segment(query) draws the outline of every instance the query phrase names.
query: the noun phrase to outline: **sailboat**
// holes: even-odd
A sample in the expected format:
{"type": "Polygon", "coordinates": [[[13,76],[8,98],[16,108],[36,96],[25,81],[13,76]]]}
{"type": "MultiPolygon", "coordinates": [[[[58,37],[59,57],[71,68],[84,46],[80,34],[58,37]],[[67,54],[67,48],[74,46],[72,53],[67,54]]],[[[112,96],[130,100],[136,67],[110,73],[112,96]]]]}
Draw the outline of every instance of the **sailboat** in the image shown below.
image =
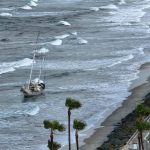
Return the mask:
{"type": "Polygon", "coordinates": [[[33,59],[30,72],[29,79],[28,83],[26,83],[21,87],[20,91],[23,93],[24,97],[30,97],[40,95],[42,94],[45,88],[45,84],[43,80],[41,80],[42,68],[44,64],[44,60],[45,58],[44,54],[43,57],[39,73],[38,77],[34,79],[32,79],[33,70],[35,61],[36,53],[37,51],[35,50],[33,55],[33,59]]]}

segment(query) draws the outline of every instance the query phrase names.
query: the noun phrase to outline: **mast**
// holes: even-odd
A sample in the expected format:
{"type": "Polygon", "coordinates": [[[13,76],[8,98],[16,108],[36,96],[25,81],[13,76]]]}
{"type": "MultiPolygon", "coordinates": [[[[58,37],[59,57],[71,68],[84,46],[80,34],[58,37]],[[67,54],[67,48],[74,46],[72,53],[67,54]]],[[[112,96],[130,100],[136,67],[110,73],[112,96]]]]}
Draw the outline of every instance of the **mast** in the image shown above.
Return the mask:
{"type": "MultiPolygon", "coordinates": [[[[34,62],[35,62],[36,50],[35,51],[33,57],[33,59],[31,69],[29,79],[28,88],[28,90],[31,82],[33,70],[34,62]]],[[[37,39],[36,40],[36,44],[37,44],[40,32],[38,32],[37,39]]]]}
{"type": "Polygon", "coordinates": [[[29,90],[29,86],[31,82],[32,75],[33,71],[33,67],[35,59],[36,52],[34,52],[32,64],[30,72],[29,80],[28,87],[29,90]]]}
{"type": "Polygon", "coordinates": [[[39,74],[39,79],[38,77],[39,81],[41,76],[42,70],[43,65],[44,63],[45,57],[44,55],[42,61],[39,74]]]}

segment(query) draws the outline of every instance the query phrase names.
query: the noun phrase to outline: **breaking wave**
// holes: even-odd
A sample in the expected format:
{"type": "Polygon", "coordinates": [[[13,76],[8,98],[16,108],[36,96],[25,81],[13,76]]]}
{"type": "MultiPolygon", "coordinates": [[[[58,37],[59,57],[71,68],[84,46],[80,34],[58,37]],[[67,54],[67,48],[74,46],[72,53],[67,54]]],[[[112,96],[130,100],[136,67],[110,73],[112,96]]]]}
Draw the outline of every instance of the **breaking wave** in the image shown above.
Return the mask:
{"type": "Polygon", "coordinates": [[[50,44],[56,46],[62,45],[62,40],[61,39],[57,39],[52,41],[51,40],[50,44]]]}
{"type": "Polygon", "coordinates": [[[38,2],[37,4],[38,0],[31,0],[29,3],[24,6],[20,7],[22,9],[27,10],[31,10],[33,8],[31,7],[35,7],[38,6],[38,2]]]}
{"type": "Polygon", "coordinates": [[[120,0],[119,2],[119,6],[120,5],[126,4],[125,0],[120,0]]]}
{"type": "Polygon", "coordinates": [[[99,11],[100,8],[98,7],[90,7],[90,10],[95,11],[99,11]]]}
{"type": "Polygon", "coordinates": [[[20,8],[26,10],[31,10],[33,8],[31,6],[27,5],[23,6],[20,8]]]}
{"type": "Polygon", "coordinates": [[[99,8],[104,9],[114,9],[115,10],[119,8],[117,6],[113,4],[110,4],[106,6],[102,6],[99,8]]]}
{"type": "Polygon", "coordinates": [[[60,21],[56,24],[61,25],[68,26],[72,26],[71,25],[69,22],[65,21],[60,21]]]}
{"type": "Polygon", "coordinates": [[[62,34],[64,35],[55,36],[55,39],[64,39],[70,36],[69,34],[62,34]]]}
{"type": "Polygon", "coordinates": [[[120,24],[125,24],[129,23],[127,24],[134,22],[138,23],[140,22],[142,17],[144,16],[146,12],[145,13],[144,9],[150,8],[150,4],[146,3],[148,4],[138,5],[136,6],[135,4],[135,7],[129,7],[118,9],[114,12],[110,12],[111,16],[107,17],[104,18],[104,21],[109,22],[114,22],[120,24]]]}
{"type": "Polygon", "coordinates": [[[12,14],[10,13],[0,13],[0,16],[11,17],[12,17],[12,14]]]}
{"type": "Polygon", "coordinates": [[[4,62],[0,63],[0,74],[7,73],[7,72],[11,72],[15,71],[15,69],[25,66],[28,66],[32,64],[32,59],[26,58],[25,59],[17,61],[11,62],[4,62]]]}
{"type": "Polygon", "coordinates": [[[133,59],[134,57],[131,53],[130,55],[126,55],[121,57],[117,57],[112,59],[106,59],[98,60],[100,59],[91,60],[81,61],[83,60],[77,61],[49,61],[46,63],[45,68],[55,70],[87,70],[91,71],[96,70],[100,68],[112,67],[116,65],[120,64],[126,61],[133,59]]]}
{"type": "Polygon", "coordinates": [[[39,111],[40,109],[38,105],[30,103],[22,103],[24,104],[20,104],[9,106],[12,107],[7,109],[7,111],[5,108],[5,113],[2,109],[0,112],[0,118],[13,117],[15,117],[23,115],[28,115],[32,116],[36,115],[39,111]]]}

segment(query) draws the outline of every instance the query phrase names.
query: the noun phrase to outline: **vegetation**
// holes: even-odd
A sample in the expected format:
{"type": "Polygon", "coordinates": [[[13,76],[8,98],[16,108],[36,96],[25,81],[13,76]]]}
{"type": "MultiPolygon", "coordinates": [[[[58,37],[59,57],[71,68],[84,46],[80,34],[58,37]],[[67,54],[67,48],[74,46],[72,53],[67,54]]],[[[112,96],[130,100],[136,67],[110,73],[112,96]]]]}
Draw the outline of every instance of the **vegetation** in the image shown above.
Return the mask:
{"type": "Polygon", "coordinates": [[[62,146],[58,143],[53,141],[53,144],[49,139],[48,141],[48,148],[51,150],[51,149],[53,145],[53,150],[57,150],[62,146]]]}
{"type": "Polygon", "coordinates": [[[138,131],[138,136],[139,150],[144,150],[143,137],[143,131],[146,130],[150,130],[150,123],[144,120],[146,116],[150,114],[150,108],[145,106],[142,104],[141,104],[137,106],[136,110],[137,118],[136,123],[136,127],[138,131]]]}
{"type": "Polygon", "coordinates": [[[85,129],[86,125],[86,123],[85,122],[81,120],[75,119],[73,123],[73,128],[76,130],[75,133],[76,144],[77,150],[79,150],[79,143],[78,139],[79,135],[78,137],[78,131],[85,129]]]}
{"type": "MultiPolygon", "coordinates": [[[[150,96],[148,100],[147,98],[144,103],[145,104],[139,105],[137,106],[136,110],[129,114],[119,122],[116,124],[115,128],[108,136],[108,140],[103,143],[97,150],[103,150],[116,149],[116,150],[121,147],[123,147],[136,131],[137,130],[141,130],[141,125],[142,127],[145,131],[146,127],[148,129],[147,125],[145,126],[144,124],[142,125],[139,122],[138,118],[141,118],[142,115],[142,122],[144,121],[145,115],[146,117],[149,113],[150,103],[147,104],[147,100],[149,103],[150,98],[150,96]],[[147,107],[145,105],[146,103],[147,107]]],[[[137,136],[140,136],[140,141],[141,143],[141,138],[140,134],[137,136]]],[[[141,144],[140,142],[140,148],[141,146],[142,142],[141,144]]]]}
{"type": "MultiPolygon", "coordinates": [[[[54,131],[56,130],[60,132],[61,132],[65,131],[65,127],[62,123],[61,125],[57,120],[45,120],[43,121],[44,127],[45,129],[49,129],[50,131],[50,139],[48,141],[48,148],[51,150],[57,150],[62,146],[59,143],[55,142],[54,141],[54,131]]],[[[70,130],[71,131],[70,127],[71,121],[71,110],[80,108],[82,106],[80,102],[77,100],[73,99],[69,97],[67,98],[66,99],[65,105],[68,109],[68,140],[69,150],[71,150],[71,134],[70,130]]],[[[82,130],[86,127],[86,123],[81,120],[79,120],[75,119],[74,121],[73,128],[76,130],[75,135],[76,140],[77,150],[79,150],[78,133],[78,131],[82,130]]]]}
{"type": "Polygon", "coordinates": [[[64,125],[59,123],[58,121],[54,120],[44,120],[43,125],[44,123],[44,128],[46,129],[50,129],[50,140],[48,140],[48,146],[50,150],[56,150],[60,148],[61,146],[61,145],[55,142],[54,141],[54,131],[56,130],[60,132],[66,131],[65,130],[65,126],[64,125]]]}
{"type": "Polygon", "coordinates": [[[71,137],[70,126],[71,114],[71,110],[80,108],[82,106],[80,102],[77,100],[73,99],[69,97],[67,98],[66,99],[65,105],[68,109],[68,140],[69,150],[71,150],[71,137]]]}

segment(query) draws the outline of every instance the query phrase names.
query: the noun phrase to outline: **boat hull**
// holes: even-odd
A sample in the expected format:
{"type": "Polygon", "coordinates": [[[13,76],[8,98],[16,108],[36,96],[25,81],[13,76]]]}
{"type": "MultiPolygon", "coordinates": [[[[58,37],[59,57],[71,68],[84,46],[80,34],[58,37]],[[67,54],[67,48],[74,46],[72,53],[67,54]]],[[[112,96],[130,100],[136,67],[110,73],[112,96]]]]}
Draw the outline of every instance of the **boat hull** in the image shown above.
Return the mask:
{"type": "Polygon", "coordinates": [[[31,97],[38,96],[43,94],[43,91],[41,91],[39,92],[26,93],[23,93],[24,97],[27,98],[31,97]]]}
{"type": "Polygon", "coordinates": [[[40,90],[34,91],[29,89],[25,87],[22,87],[20,91],[23,93],[24,97],[27,97],[25,98],[30,97],[41,95],[42,95],[44,91],[45,90],[41,88],[40,90]]]}

